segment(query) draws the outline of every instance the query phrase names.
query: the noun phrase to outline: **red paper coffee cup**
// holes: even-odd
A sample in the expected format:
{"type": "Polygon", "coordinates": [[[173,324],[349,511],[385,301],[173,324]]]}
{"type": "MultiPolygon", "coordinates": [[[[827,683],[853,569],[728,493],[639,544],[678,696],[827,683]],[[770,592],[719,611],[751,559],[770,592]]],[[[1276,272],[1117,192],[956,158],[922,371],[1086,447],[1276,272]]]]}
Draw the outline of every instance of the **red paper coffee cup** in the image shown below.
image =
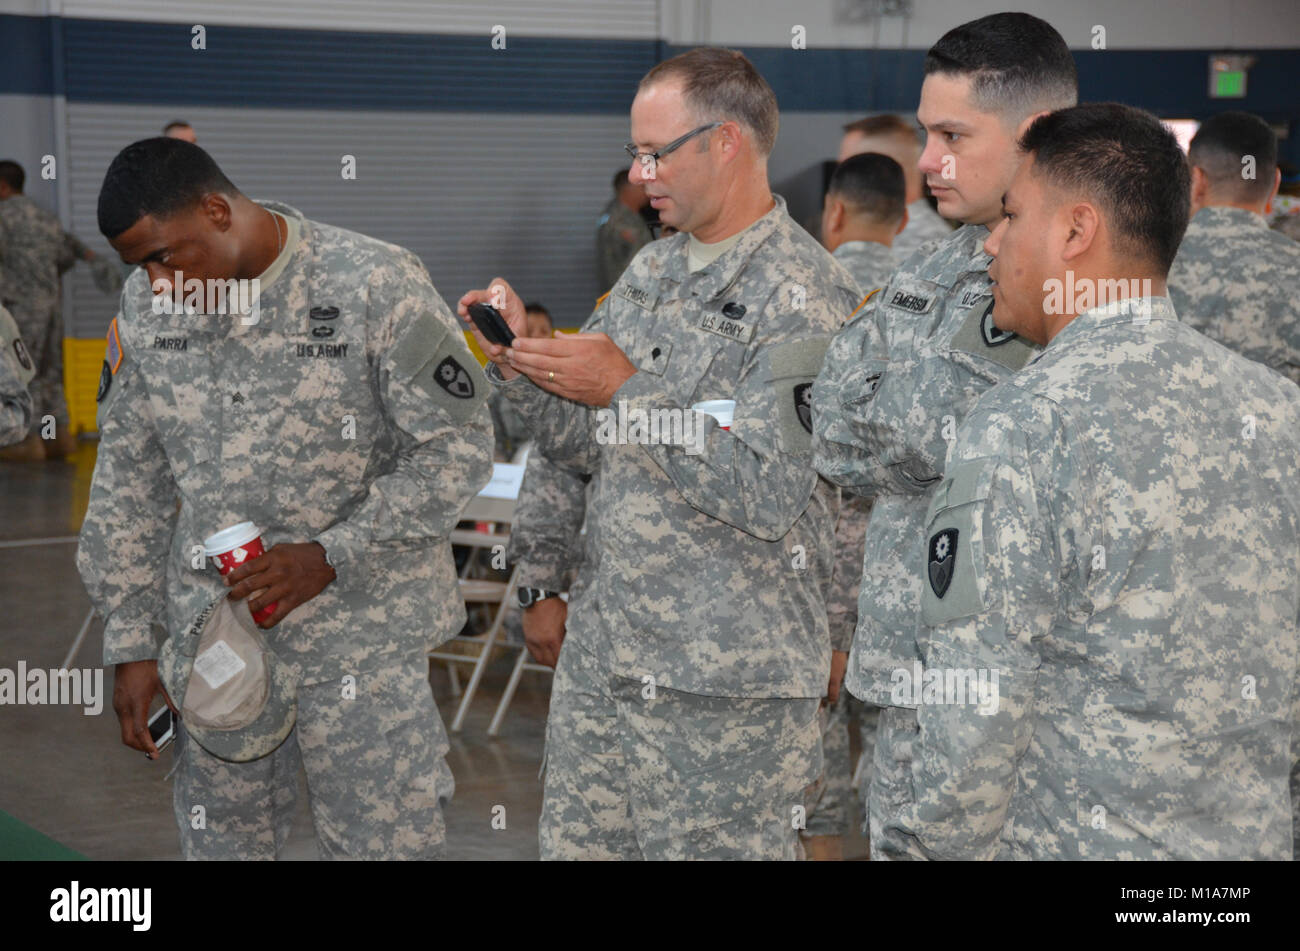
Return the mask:
{"type": "MultiPolygon", "coordinates": [[[[253,522],[242,522],[218,532],[204,540],[205,554],[215,560],[222,576],[226,575],[236,567],[265,553],[260,531],[253,522]]],[[[272,603],[251,614],[258,624],[274,614],[277,603],[272,603]]]]}

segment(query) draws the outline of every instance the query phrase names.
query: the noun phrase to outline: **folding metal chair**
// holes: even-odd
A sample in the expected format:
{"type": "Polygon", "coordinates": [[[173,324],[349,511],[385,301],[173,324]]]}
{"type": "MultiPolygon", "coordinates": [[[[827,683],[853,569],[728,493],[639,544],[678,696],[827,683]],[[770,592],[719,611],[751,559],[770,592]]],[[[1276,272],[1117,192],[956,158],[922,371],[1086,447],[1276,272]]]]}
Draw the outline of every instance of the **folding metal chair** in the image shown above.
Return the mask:
{"type": "MultiPolygon", "coordinates": [[[[476,654],[450,653],[439,648],[429,652],[428,657],[448,662],[454,691],[459,687],[454,664],[471,664],[473,669],[451,725],[451,732],[459,732],[496,646],[514,647],[498,639],[516,581],[517,569],[512,571],[509,580],[504,582],[466,577],[472,569],[474,559],[472,551],[459,582],[462,596],[467,604],[481,603],[495,605],[490,625],[483,633],[470,636],[458,635],[451,640],[479,647],[476,654]]],[[[514,500],[478,495],[470,502],[462,516],[462,520],[508,524],[513,516],[514,500]]],[[[451,533],[451,543],[479,550],[483,549],[504,551],[509,541],[509,532],[454,529],[451,533]]]]}
{"type": "Polygon", "coordinates": [[[524,670],[544,673],[553,675],[553,669],[547,666],[536,663],[530,660],[530,654],[525,644],[520,652],[509,680],[497,708],[487,732],[490,737],[498,735],[502,721],[515,692],[524,670]]]}

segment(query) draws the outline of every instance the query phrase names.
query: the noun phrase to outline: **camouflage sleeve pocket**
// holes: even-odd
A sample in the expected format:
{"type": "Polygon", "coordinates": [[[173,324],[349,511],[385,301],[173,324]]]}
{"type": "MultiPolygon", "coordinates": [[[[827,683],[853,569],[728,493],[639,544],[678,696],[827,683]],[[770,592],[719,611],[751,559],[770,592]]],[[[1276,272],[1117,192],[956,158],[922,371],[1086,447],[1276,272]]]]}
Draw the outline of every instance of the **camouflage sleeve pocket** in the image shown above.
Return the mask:
{"type": "Polygon", "coordinates": [[[983,458],[954,465],[936,491],[927,515],[925,537],[926,550],[922,583],[922,619],[930,627],[955,619],[982,613],[988,608],[990,599],[986,544],[983,535],[984,512],[997,463],[997,459],[983,458]]]}
{"type": "Polygon", "coordinates": [[[775,391],[781,447],[784,451],[794,453],[808,453],[811,449],[812,423],[812,387],[819,373],[832,336],[826,335],[781,344],[773,347],[769,354],[770,375],[768,381],[775,391]]]}
{"type": "Polygon", "coordinates": [[[411,326],[395,346],[392,361],[394,380],[416,390],[420,397],[427,398],[456,422],[463,422],[473,417],[486,398],[488,385],[461,334],[451,331],[431,314],[427,314],[411,326]]]}

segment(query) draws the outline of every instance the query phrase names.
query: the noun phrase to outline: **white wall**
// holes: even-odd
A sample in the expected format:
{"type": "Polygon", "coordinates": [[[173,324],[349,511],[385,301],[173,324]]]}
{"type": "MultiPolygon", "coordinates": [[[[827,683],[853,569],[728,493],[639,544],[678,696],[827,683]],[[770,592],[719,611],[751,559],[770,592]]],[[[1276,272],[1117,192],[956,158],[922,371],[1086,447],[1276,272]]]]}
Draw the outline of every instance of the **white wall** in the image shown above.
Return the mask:
{"type": "MultiPolygon", "coordinates": [[[[57,194],[55,182],[41,179],[42,158],[55,152],[55,127],[52,100],[47,96],[0,95],[0,129],[4,130],[3,138],[0,142],[0,159],[11,159],[22,165],[27,175],[25,191],[34,201],[48,208],[57,210],[57,194]]],[[[56,179],[62,171],[56,167],[56,179]]]]}

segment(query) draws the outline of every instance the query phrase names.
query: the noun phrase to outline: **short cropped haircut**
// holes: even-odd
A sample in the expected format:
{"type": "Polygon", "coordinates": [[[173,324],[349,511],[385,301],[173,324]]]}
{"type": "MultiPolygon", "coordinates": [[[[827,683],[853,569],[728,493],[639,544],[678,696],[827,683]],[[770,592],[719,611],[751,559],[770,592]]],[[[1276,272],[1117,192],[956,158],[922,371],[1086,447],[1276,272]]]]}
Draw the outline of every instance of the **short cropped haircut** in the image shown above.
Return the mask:
{"type": "Polygon", "coordinates": [[[175,138],[161,136],[138,141],[124,148],[113,160],[106,174],[98,199],[98,222],[101,233],[111,240],[127,230],[143,217],[148,216],[165,219],[196,204],[206,195],[217,193],[232,196],[241,194],[206,152],[197,145],[175,138]]]}
{"type": "Polygon", "coordinates": [[[525,303],[524,308],[526,313],[540,313],[546,316],[548,320],[552,320],[552,316],[547,308],[540,302],[535,301],[525,303]]]}
{"type": "Polygon", "coordinates": [[[21,165],[12,160],[2,160],[0,164],[0,181],[8,185],[16,192],[21,193],[25,183],[25,172],[21,165]]]}
{"type": "Polygon", "coordinates": [[[979,18],[950,30],[929,50],[924,62],[924,75],[940,74],[971,77],[973,103],[982,111],[1001,115],[1004,120],[1017,123],[1035,112],[1065,108],[1077,104],[1078,81],[1075,63],[1064,38],[1046,21],[1025,13],[1003,12],[979,18]]]}
{"type": "Polygon", "coordinates": [[[1268,124],[1254,114],[1238,111],[1230,111],[1215,116],[1202,123],[1190,144],[1188,153],[1190,164],[1203,170],[1215,192],[1226,198],[1251,201],[1263,199],[1271,192],[1277,168],[1278,150],[1277,136],[1268,124]],[[1254,178],[1245,177],[1245,170],[1253,166],[1254,178]],[[1245,161],[1248,156],[1253,157],[1253,164],[1245,161]]]}
{"type": "Polygon", "coordinates": [[[191,124],[183,120],[175,120],[168,123],[163,130],[163,134],[165,135],[173,129],[180,128],[192,128],[191,124]]]}
{"type": "Polygon", "coordinates": [[[629,183],[629,172],[627,168],[622,168],[614,173],[611,182],[612,188],[615,193],[619,192],[621,188],[629,183]]]}
{"type": "Polygon", "coordinates": [[[1038,117],[1021,138],[1020,147],[1034,156],[1033,173],[1050,184],[1095,201],[1115,237],[1116,251],[1155,265],[1161,275],[1167,275],[1185,231],[1190,211],[1190,171],[1176,137],[1152,113],[1118,103],[1085,104],[1038,117]]]}
{"type": "Polygon", "coordinates": [[[882,114],[863,118],[843,125],[843,133],[858,133],[868,137],[879,137],[892,136],[906,139],[918,145],[922,144],[918,131],[909,121],[895,114],[882,114]]]}
{"type": "Polygon", "coordinates": [[[836,167],[829,183],[828,194],[838,197],[855,211],[879,223],[895,223],[901,219],[906,208],[905,195],[906,186],[902,167],[891,157],[877,153],[862,153],[849,157],[836,167]]]}
{"type": "Polygon", "coordinates": [[[761,155],[769,156],[776,141],[779,124],[779,110],[774,92],[752,63],[741,52],[719,47],[700,47],[663,61],[651,69],[640,81],[638,91],[665,80],[680,80],[683,84],[685,102],[702,123],[713,121],[736,121],[750,133],[761,155]]]}

